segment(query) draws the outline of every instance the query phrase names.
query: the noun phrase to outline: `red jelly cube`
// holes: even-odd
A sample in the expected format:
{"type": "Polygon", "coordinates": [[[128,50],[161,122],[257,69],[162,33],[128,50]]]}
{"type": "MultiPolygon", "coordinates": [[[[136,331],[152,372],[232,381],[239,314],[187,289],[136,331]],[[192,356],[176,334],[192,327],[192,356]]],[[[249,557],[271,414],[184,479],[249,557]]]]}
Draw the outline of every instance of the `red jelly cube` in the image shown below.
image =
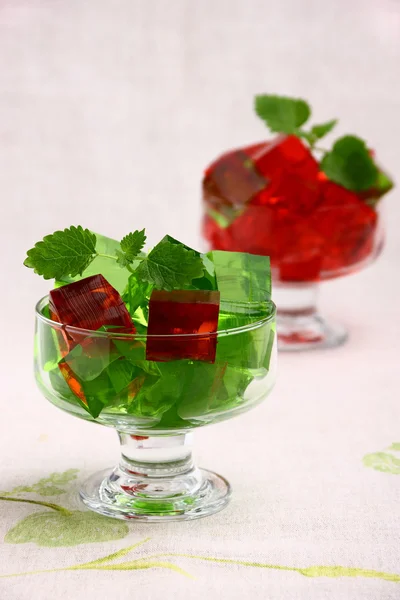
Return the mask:
{"type": "Polygon", "coordinates": [[[373,249],[377,220],[377,213],[354,193],[330,181],[321,182],[322,196],[321,204],[312,216],[311,222],[314,230],[324,237],[325,241],[322,270],[327,273],[337,271],[358,263],[367,258],[373,249]]]}
{"type": "Polygon", "coordinates": [[[265,144],[264,147],[252,149],[251,153],[256,168],[269,182],[268,186],[252,199],[253,204],[269,204],[273,206],[282,206],[295,213],[306,216],[315,207],[319,200],[318,165],[308,148],[295,136],[279,137],[273,142],[265,144]]]}
{"type": "Polygon", "coordinates": [[[223,199],[228,204],[235,206],[241,205],[246,203],[255,195],[264,188],[267,182],[265,178],[255,169],[253,162],[250,157],[241,150],[237,150],[224,155],[207,170],[203,183],[203,187],[205,195],[205,201],[213,204],[213,198],[223,199]]]}
{"type": "Polygon", "coordinates": [[[241,251],[270,256],[273,269],[281,280],[291,281],[314,280],[318,279],[322,260],[323,236],[314,231],[310,225],[308,219],[297,217],[286,210],[277,207],[249,205],[243,213],[227,229],[219,230],[220,236],[216,231],[212,231],[213,243],[218,242],[218,249],[241,251]]]}
{"type": "Polygon", "coordinates": [[[318,163],[314,158],[309,148],[296,136],[291,135],[289,136],[279,136],[271,141],[261,143],[247,147],[243,151],[251,157],[258,172],[268,179],[271,179],[282,171],[290,172],[304,179],[308,179],[317,178],[318,172],[318,163]]]}
{"type": "Polygon", "coordinates": [[[192,290],[164,291],[154,290],[151,296],[149,306],[148,335],[146,349],[146,356],[147,360],[164,362],[174,360],[186,359],[199,360],[213,363],[215,359],[217,338],[216,334],[218,323],[220,295],[219,291],[192,290]],[[166,338],[157,336],[171,336],[166,338]]]}
{"type": "MultiPolygon", "coordinates": [[[[49,301],[50,314],[52,319],[65,325],[90,330],[97,330],[104,325],[121,327],[124,333],[135,333],[135,329],[128,311],[120,295],[107,281],[101,274],[86,278],[51,291],[49,301]]],[[[85,337],[82,333],[72,331],[68,328],[67,335],[68,340],[72,340],[76,343],[82,342],[85,337]]],[[[71,343],[68,344],[71,350],[71,343]]]]}
{"type": "Polygon", "coordinates": [[[241,252],[246,252],[263,255],[272,255],[273,238],[268,234],[272,228],[272,221],[276,213],[269,207],[249,205],[244,211],[225,231],[232,241],[231,246],[225,245],[224,250],[233,250],[241,252]]]}

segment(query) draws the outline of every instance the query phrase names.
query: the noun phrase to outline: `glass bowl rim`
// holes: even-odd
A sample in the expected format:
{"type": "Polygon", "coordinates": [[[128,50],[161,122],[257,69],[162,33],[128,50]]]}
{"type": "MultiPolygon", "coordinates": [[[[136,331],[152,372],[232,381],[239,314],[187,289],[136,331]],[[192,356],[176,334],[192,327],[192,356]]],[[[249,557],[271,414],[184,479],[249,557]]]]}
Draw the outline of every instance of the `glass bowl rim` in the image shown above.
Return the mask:
{"type": "MultiPolygon", "coordinates": [[[[277,309],[275,303],[271,300],[266,301],[271,307],[271,313],[265,317],[243,326],[218,330],[215,332],[206,332],[183,334],[148,334],[117,332],[100,331],[86,329],[69,325],[64,325],[47,317],[41,312],[48,300],[48,295],[44,295],[37,303],[35,307],[36,318],[55,329],[62,330],[73,333],[84,334],[88,337],[99,338],[116,339],[120,340],[122,339],[140,341],[148,339],[169,339],[173,340],[180,339],[199,339],[207,337],[215,337],[219,338],[254,330],[259,328],[265,324],[275,321],[277,309]]],[[[261,302],[245,302],[236,304],[240,305],[259,306],[261,302]]]]}

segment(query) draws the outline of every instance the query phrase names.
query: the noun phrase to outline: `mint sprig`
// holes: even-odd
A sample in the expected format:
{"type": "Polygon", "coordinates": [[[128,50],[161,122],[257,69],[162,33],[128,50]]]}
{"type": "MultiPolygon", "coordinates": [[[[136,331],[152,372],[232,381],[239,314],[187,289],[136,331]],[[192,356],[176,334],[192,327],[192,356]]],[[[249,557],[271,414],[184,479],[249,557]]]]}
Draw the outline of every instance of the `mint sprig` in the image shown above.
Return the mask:
{"type": "Polygon", "coordinates": [[[27,253],[27,257],[24,264],[46,279],[64,280],[70,278],[81,276],[94,259],[99,256],[116,262],[116,268],[126,268],[130,273],[134,273],[137,280],[150,284],[158,288],[167,290],[180,289],[191,284],[192,280],[202,277],[204,273],[204,265],[200,255],[179,242],[167,236],[153,248],[147,256],[141,252],[146,239],[145,230],[135,231],[125,236],[120,243],[120,250],[116,250],[114,254],[104,254],[96,250],[97,235],[79,225],[71,227],[46,236],[31,249],[27,253]]]}
{"type": "Polygon", "coordinates": [[[135,273],[139,280],[146,281],[153,284],[156,288],[168,290],[180,289],[189,283],[194,279],[202,277],[204,272],[203,260],[194,251],[187,248],[182,244],[173,243],[164,239],[142,260],[135,273]]]}
{"type": "Polygon", "coordinates": [[[57,231],[50,235],[45,236],[42,241],[37,242],[34,247],[27,252],[27,257],[24,262],[24,265],[34,269],[35,273],[41,275],[46,279],[60,279],[64,276],[74,277],[81,274],[88,266],[96,255],[95,244],[96,246],[96,235],[80,226],[76,227],[72,226],[62,231],[57,231]]]}
{"type": "MultiPolygon", "coordinates": [[[[303,127],[311,115],[311,110],[307,102],[301,99],[274,95],[257,95],[255,99],[255,112],[267,125],[272,132],[294,135],[307,141],[311,150],[316,150],[323,153],[320,162],[320,168],[330,180],[354,192],[361,192],[374,188],[380,191],[382,187],[380,181],[382,173],[375,163],[364,141],[356,136],[347,135],[338,139],[330,152],[316,146],[319,140],[331,132],[337,123],[336,119],[314,125],[309,130],[303,127]]],[[[381,195],[392,187],[392,183],[389,179],[381,195]]]]}
{"type": "Polygon", "coordinates": [[[137,257],[143,248],[146,240],[145,230],[131,232],[122,239],[120,244],[121,248],[121,251],[117,251],[117,262],[123,267],[130,265],[137,257]]]}
{"type": "Polygon", "coordinates": [[[306,101],[300,99],[271,95],[260,95],[255,97],[255,109],[256,113],[267,125],[272,132],[291,134],[295,134],[302,125],[307,121],[312,111],[306,101]]]}
{"type": "Polygon", "coordinates": [[[291,98],[286,96],[268,95],[259,95],[255,97],[255,112],[266,124],[272,132],[279,133],[284,133],[288,135],[295,135],[307,140],[312,148],[316,142],[326,135],[334,128],[337,123],[336,119],[320,124],[315,125],[308,130],[301,127],[309,120],[311,113],[311,109],[309,105],[305,100],[297,98],[291,98]]]}
{"type": "Polygon", "coordinates": [[[314,148],[315,144],[326,135],[335,127],[337,123],[337,118],[324,123],[312,126],[309,131],[299,130],[297,133],[298,136],[304,138],[310,144],[311,148],[314,148]]]}

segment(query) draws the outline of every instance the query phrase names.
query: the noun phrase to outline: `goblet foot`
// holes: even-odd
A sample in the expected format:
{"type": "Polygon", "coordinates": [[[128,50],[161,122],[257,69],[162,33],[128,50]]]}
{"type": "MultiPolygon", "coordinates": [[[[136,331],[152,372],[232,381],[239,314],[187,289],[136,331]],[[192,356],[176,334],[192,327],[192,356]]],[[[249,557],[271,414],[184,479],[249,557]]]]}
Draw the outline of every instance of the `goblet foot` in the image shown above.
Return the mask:
{"type": "Polygon", "coordinates": [[[103,515],[127,520],[134,519],[144,521],[157,522],[195,519],[207,516],[217,512],[224,508],[229,501],[231,490],[229,483],[222,477],[212,472],[202,469],[195,469],[196,473],[194,477],[199,482],[196,490],[187,489],[187,493],[174,493],[174,485],[170,482],[150,480],[146,481],[118,476],[116,470],[106,470],[96,473],[86,480],[80,491],[81,500],[92,510],[103,515]]]}
{"type": "Polygon", "coordinates": [[[317,314],[298,316],[286,315],[284,314],[280,315],[278,310],[277,326],[278,338],[278,347],[279,351],[299,351],[315,349],[324,349],[333,348],[341,345],[348,339],[348,334],[345,328],[338,324],[333,324],[328,322],[323,318],[317,314]]]}
{"type": "Polygon", "coordinates": [[[316,308],[317,285],[313,284],[294,284],[292,285],[277,285],[275,289],[278,310],[277,317],[278,349],[282,351],[299,351],[317,349],[327,349],[342,345],[348,339],[348,334],[345,328],[338,324],[330,323],[320,316],[316,308]]]}
{"type": "Polygon", "coordinates": [[[80,497],[87,507],[103,515],[128,520],[132,519],[154,522],[197,519],[217,512],[227,505],[231,492],[230,484],[222,477],[212,472],[195,467],[192,461],[188,435],[149,437],[119,433],[122,446],[122,456],[120,464],[116,468],[95,473],[81,486],[80,497]]]}

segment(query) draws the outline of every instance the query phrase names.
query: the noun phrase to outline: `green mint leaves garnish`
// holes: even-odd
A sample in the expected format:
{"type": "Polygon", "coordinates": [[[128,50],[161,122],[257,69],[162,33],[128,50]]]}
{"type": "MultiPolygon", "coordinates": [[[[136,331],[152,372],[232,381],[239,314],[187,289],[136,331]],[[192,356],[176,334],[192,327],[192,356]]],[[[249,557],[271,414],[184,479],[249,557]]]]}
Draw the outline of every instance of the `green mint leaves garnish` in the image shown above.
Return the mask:
{"type": "Polygon", "coordinates": [[[141,252],[146,239],[145,230],[135,231],[125,236],[120,243],[120,250],[116,250],[114,255],[101,253],[96,250],[97,235],[79,226],[72,226],[62,231],[58,231],[45,237],[27,252],[27,257],[24,264],[46,279],[52,279],[61,280],[81,276],[85,270],[96,257],[100,256],[116,262],[116,268],[125,268],[130,272],[135,274],[137,280],[165,290],[181,289],[191,284],[193,279],[201,278],[204,273],[204,265],[200,255],[179,242],[167,236],[153,248],[147,256],[141,252]]]}
{"type": "Polygon", "coordinates": [[[352,191],[361,191],[366,190],[374,186],[378,179],[378,170],[372,158],[364,141],[355,136],[344,136],[336,141],[331,151],[326,153],[322,159],[320,165],[323,172],[333,181],[352,191]]]}
{"type": "Polygon", "coordinates": [[[256,113],[261,119],[265,121],[267,125],[272,132],[290,134],[296,134],[301,125],[307,121],[311,114],[311,110],[308,104],[304,100],[272,95],[261,95],[255,97],[255,109],[256,113]]]}
{"type": "Polygon", "coordinates": [[[271,95],[259,95],[255,97],[255,112],[266,124],[272,132],[290,135],[295,135],[307,140],[312,148],[316,142],[329,133],[335,126],[337,122],[336,119],[320,124],[315,125],[308,131],[301,127],[307,122],[311,115],[311,109],[309,105],[305,100],[283,96],[271,95]]]}
{"type": "Polygon", "coordinates": [[[185,248],[183,244],[176,244],[164,239],[151,250],[147,257],[143,259],[135,272],[139,279],[151,283],[157,288],[166,290],[181,289],[194,279],[202,277],[204,271],[203,260],[192,250],[185,248]]]}
{"type": "Polygon", "coordinates": [[[392,182],[386,177],[385,187],[380,183],[382,173],[375,163],[364,141],[355,136],[347,135],[337,140],[331,151],[326,151],[316,147],[320,139],[332,131],[337,123],[336,119],[312,126],[309,130],[303,128],[311,115],[311,110],[308,104],[302,99],[271,95],[257,95],[255,99],[255,112],[266,124],[272,132],[294,135],[307,141],[311,150],[317,150],[323,153],[320,163],[320,167],[330,180],[354,192],[360,192],[374,188],[382,195],[392,187],[392,182]]]}
{"type": "Polygon", "coordinates": [[[96,236],[87,229],[83,229],[80,225],[76,227],[72,226],[71,227],[44,237],[42,241],[36,243],[34,247],[27,252],[27,257],[23,265],[33,269],[37,274],[41,275],[46,279],[60,279],[64,276],[74,277],[81,274],[87,267],[96,255],[95,244],[96,246],[96,236]]]}
{"type": "Polygon", "coordinates": [[[318,141],[330,132],[335,127],[337,123],[337,118],[322,124],[314,125],[310,131],[306,131],[300,130],[297,133],[298,136],[304,138],[310,145],[313,148],[317,141],[318,141]]]}
{"type": "Polygon", "coordinates": [[[121,252],[117,252],[118,257],[117,261],[120,265],[124,267],[132,263],[137,257],[143,248],[146,240],[145,230],[132,232],[125,236],[121,241],[121,252]]]}

